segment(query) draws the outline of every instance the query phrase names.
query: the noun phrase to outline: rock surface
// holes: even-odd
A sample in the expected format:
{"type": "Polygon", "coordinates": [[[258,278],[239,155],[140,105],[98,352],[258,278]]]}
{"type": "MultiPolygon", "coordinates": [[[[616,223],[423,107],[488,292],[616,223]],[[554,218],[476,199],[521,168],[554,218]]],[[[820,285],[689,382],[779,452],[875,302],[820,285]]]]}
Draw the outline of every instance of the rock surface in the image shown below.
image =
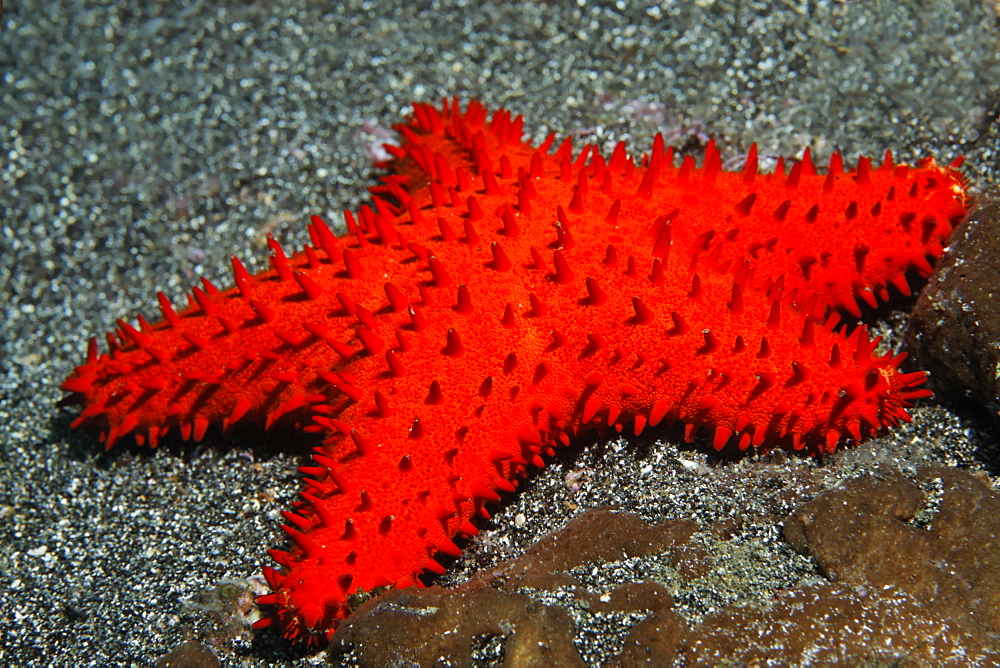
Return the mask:
{"type": "Polygon", "coordinates": [[[824,579],[776,593],[766,605],[726,605],[690,625],[679,613],[670,591],[654,578],[622,583],[604,594],[590,590],[580,574],[618,560],[667,554],[676,571],[696,577],[714,566],[706,553],[695,559],[697,523],[682,519],[651,525],[633,515],[604,509],[584,512],[560,530],[541,539],[520,558],[478,573],[471,581],[453,588],[393,590],[364,604],[334,635],[331,658],[364,666],[430,664],[444,660],[454,665],[582,665],[580,629],[574,627],[574,608],[608,616],[607,636],[597,642],[618,642],[621,648],[611,665],[710,665],[763,662],[794,664],[994,665],[1000,658],[1000,542],[1000,496],[978,476],[946,467],[921,467],[912,483],[895,468],[884,466],[802,504],[785,523],[784,536],[799,553],[811,555],[824,579]]]}
{"type": "Polygon", "coordinates": [[[1000,199],[994,196],[984,199],[969,215],[965,223],[954,231],[950,245],[918,299],[907,330],[905,348],[915,356],[917,366],[931,371],[931,386],[939,400],[953,404],[967,402],[970,397],[983,406],[1000,422],[1000,199]]]}
{"type": "Polygon", "coordinates": [[[896,587],[910,595],[918,604],[973,636],[982,645],[995,644],[1000,627],[1000,506],[1000,497],[984,480],[965,472],[944,467],[921,467],[913,485],[897,471],[884,467],[872,475],[856,479],[803,505],[785,524],[784,536],[798,552],[813,555],[822,574],[834,582],[883,590],[896,587]]]}

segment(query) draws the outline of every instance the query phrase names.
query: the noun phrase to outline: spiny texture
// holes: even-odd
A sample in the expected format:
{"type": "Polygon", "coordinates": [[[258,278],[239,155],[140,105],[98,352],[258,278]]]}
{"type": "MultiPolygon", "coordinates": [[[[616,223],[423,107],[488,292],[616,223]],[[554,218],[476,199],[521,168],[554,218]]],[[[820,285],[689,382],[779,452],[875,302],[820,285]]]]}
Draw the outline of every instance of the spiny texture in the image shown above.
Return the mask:
{"type": "Polygon", "coordinates": [[[639,165],[619,145],[607,160],[590,146],[574,156],[568,141],[552,152],[552,136],[539,149],[521,141],[521,121],[500,110],[491,116],[475,101],[466,109],[417,105],[411,122],[398,128],[404,140],[371,206],[346,215],[348,234],[338,239],[318,217],[311,222],[312,244],[291,259],[272,241],[272,269],[251,277],[234,259],[236,286],[222,293],[206,281],[179,313],[160,295],[162,322],[120,323],[103,356],[92,341],[87,361],[63,384],[86,405],[77,423],[102,428],[108,447],[127,433],[152,444],[175,426],[186,439],[251,416],[269,426],[281,417],[328,436],[305,473],[303,499],[287,517],[292,550],[271,552],[281,569],[264,569],[274,593],[259,600],[277,608],[260,626],[277,622],[289,638],[329,630],[350,612],[348,597],[359,590],[418,584],[422,572],[442,572],[435,554],[458,555],[454,537],[477,533],[472,520],[559,447],[589,429],[683,424],[687,440],[705,426],[716,448],[782,445],[830,452],[845,439],[860,441],[907,418],[906,407],[923,395],[924,373],[899,373],[900,356],[877,355],[864,327],[838,330],[834,307],[858,313],[858,299],[874,304],[890,284],[907,293],[906,270],[925,272],[966,207],[961,175],[928,159],[913,167],[893,164],[890,156],[875,170],[865,158],[849,171],[835,155],[827,174],[819,176],[808,157],[771,175],[758,175],[755,148],[742,172],[725,172],[712,145],[699,169],[688,156],[677,165],[660,138],[639,165]]]}

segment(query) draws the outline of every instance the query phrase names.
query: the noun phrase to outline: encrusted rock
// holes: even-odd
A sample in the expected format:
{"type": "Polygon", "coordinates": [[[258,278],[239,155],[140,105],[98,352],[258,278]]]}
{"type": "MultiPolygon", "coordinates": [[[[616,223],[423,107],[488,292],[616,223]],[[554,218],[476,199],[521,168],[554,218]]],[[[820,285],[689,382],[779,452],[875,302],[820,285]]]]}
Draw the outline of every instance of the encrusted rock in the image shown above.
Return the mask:
{"type": "Polygon", "coordinates": [[[668,553],[687,566],[696,559],[692,550],[679,551],[698,527],[692,520],[675,520],[652,526],[636,516],[605,509],[585,511],[560,530],[541,539],[520,558],[480,573],[467,583],[448,590],[438,587],[392,590],[362,605],[333,635],[334,655],[353,650],[355,659],[362,667],[406,664],[429,665],[442,658],[454,665],[471,665],[472,657],[483,658],[481,645],[493,643],[493,654],[503,658],[506,665],[584,665],[574,642],[574,623],[564,608],[540,602],[522,591],[566,592],[563,602],[584,606],[596,613],[659,613],[674,630],[681,628],[679,617],[670,610],[674,602],[668,590],[653,582],[625,583],[602,597],[589,592],[569,571],[585,564],[602,564],[632,557],[668,553]]]}
{"type": "Polygon", "coordinates": [[[893,469],[881,468],[876,474],[859,478],[828,492],[799,508],[785,524],[784,535],[797,551],[814,557],[822,573],[834,582],[876,589],[897,588],[911,595],[917,604],[963,629],[988,647],[1000,630],[1000,508],[1000,496],[978,477],[960,470],[943,467],[925,467],[918,472],[919,488],[893,469]]]}
{"type": "Polygon", "coordinates": [[[795,549],[814,558],[824,578],[793,589],[775,592],[772,601],[758,605],[729,605],[711,612],[691,627],[678,613],[669,590],[651,576],[595,594],[582,581],[581,572],[602,571],[601,565],[642,557],[666,559],[686,581],[713,566],[710,555],[698,556],[695,522],[677,520],[651,525],[630,514],[606,510],[586,511],[560,530],[540,540],[520,558],[480,573],[457,588],[395,589],[362,605],[333,635],[333,658],[350,651],[358,665],[428,665],[443,661],[455,665],[581,665],[594,659],[584,645],[599,643],[602,662],[615,666],[670,665],[677,660],[691,666],[767,662],[778,664],[996,665],[1000,658],[996,642],[1000,622],[1000,496],[975,475],[941,466],[920,469],[914,485],[893,468],[885,467],[825,493],[803,505],[786,521],[785,536],[795,549]],[[582,641],[577,614],[582,609],[593,619],[608,619],[586,630],[588,641],[582,641]]]}
{"type": "Polygon", "coordinates": [[[966,221],[953,232],[950,245],[918,299],[906,336],[906,348],[915,355],[917,366],[931,371],[931,385],[940,400],[955,404],[972,398],[984,406],[1000,421],[1000,198],[996,195],[983,200],[969,215],[966,221]]]}
{"type": "Polygon", "coordinates": [[[437,665],[443,662],[456,666],[472,666],[474,644],[490,637],[502,639],[501,651],[508,665],[541,665],[582,666],[583,662],[573,643],[573,624],[566,611],[554,606],[540,604],[527,596],[500,591],[477,579],[450,590],[439,587],[396,589],[363,605],[337,629],[331,641],[335,649],[353,648],[356,660],[360,666],[437,665]]]}
{"type": "Polygon", "coordinates": [[[680,655],[685,666],[750,665],[835,665],[954,666],[991,665],[999,657],[985,648],[980,640],[945,616],[927,609],[899,587],[852,587],[821,582],[779,594],[769,606],[731,606],[707,616],[690,634],[680,655]]]}

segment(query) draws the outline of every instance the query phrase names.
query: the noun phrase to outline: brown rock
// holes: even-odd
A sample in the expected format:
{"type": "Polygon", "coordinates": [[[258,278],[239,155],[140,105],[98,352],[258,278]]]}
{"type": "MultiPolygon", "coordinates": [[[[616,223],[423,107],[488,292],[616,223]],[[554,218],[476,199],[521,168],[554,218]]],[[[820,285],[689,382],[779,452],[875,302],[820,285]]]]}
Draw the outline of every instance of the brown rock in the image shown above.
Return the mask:
{"type": "Polygon", "coordinates": [[[999,656],[985,648],[982,642],[945,617],[931,613],[900,588],[851,587],[823,582],[782,593],[768,606],[732,606],[707,616],[689,634],[678,657],[685,666],[748,665],[837,665],[960,666],[991,665],[999,656]]]}
{"type": "Polygon", "coordinates": [[[906,480],[899,472],[886,466],[871,475],[851,481],[801,506],[786,522],[783,534],[797,551],[813,556],[823,574],[831,580],[783,592],[768,606],[729,607],[707,616],[681,640],[677,658],[686,665],[752,664],[873,665],[916,665],[993,666],[1000,660],[1000,650],[996,641],[1000,618],[1000,497],[986,483],[964,471],[941,467],[926,467],[918,472],[919,487],[906,480]]]}
{"type": "Polygon", "coordinates": [[[909,483],[894,469],[883,467],[874,474],[853,480],[842,487],[827,492],[797,509],[784,525],[783,535],[797,552],[814,556],[823,574],[832,581],[854,583],[894,583],[899,576],[898,562],[884,553],[891,546],[894,553],[903,552],[909,556],[920,546],[922,530],[906,523],[916,513],[922,498],[920,490],[909,483]]]}
{"type": "Polygon", "coordinates": [[[917,478],[928,494],[893,470],[881,469],[874,475],[859,478],[822,495],[798,509],[785,524],[784,535],[798,552],[814,556],[822,573],[835,582],[876,588],[895,587],[909,594],[919,604],[968,631],[984,645],[991,643],[990,634],[1000,633],[1000,496],[981,480],[964,471],[942,467],[921,468],[917,478]]]}
{"type": "Polygon", "coordinates": [[[785,536],[799,552],[811,554],[830,582],[823,581],[776,594],[767,605],[728,606],[710,614],[692,628],[676,613],[671,592],[655,581],[623,583],[606,594],[591,593],[577,578],[580,566],[612,562],[630,557],[667,555],[679,568],[690,562],[694,578],[712,561],[688,540],[698,528],[692,521],[673,521],[651,526],[633,515],[606,510],[584,512],[560,531],[543,538],[520,558],[479,574],[471,581],[449,590],[439,588],[393,590],[362,605],[332,637],[333,653],[353,650],[352,659],[362,665],[471,665],[475,661],[507,666],[578,665],[597,656],[612,666],[754,664],[797,665],[996,665],[1000,656],[995,640],[1000,619],[1000,497],[973,475],[945,467],[920,470],[918,488],[889,467],[824,494],[805,504],[786,521],[785,536]],[[589,654],[573,621],[582,610],[590,616],[582,628],[592,651],[595,642],[609,652],[621,642],[619,654],[589,654]],[[619,619],[632,619],[623,637],[619,619]],[[607,629],[592,621],[607,618],[607,629]]]}
{"type": "Polygon", "coordinates": [[[196,641],[187,641],[179,644],[167,654],[159,657],[155,663],[156,668],[216,668],[221,665],[218,659],[210,648],[196,641]]]}
{"type": "MultiPolygon", "coordinates": [[[[551,588],[553,584],[553,574],[564,572],[581,565],[596,562],[600,563],[653,554],[658,554],[681,548],[698,529],[697,523],[689,520],[672,520],[656,525],[650,525],[637,516],[608,509],[598,509],[586,512],[571,520],[564,529],[541,539],[515,562],[498,567],[497,572],[511,582],[523,586],[551,588]]],[[[676,555],[677,562],[684,558],[693,563],[690,568],[695,568],[696,552],[676,555]]],[[[559,578],[561,584],[575,584],[575,580],[567,576],[559,578]]]]}
{"type": "MultiPolygon", "coordinates": [[[[655,611],[679,629],[680,619],[670,611],[674,603],[668,591],[654,582],[627,583],[612,590],[604,600],[586,590],[568,571],[584,564],[609,562],[637,556],[663,553],[683,546],[698,527],[693,521],[680,520],[651,525],[635,516],[606,509],[586,511],[561,530],[543,538],[518,559],[477,575],[472,581],[448,590],[438,587],[392,590],[364,604],[336,631],[331,641],[335,654],[352,650],[361,666],[428,665],[447,660],[453,665],[470,665],[475,643],[485,636],[495,636],[500,642],[505,666],[579,665],[583,663],[574,643],[574,625],[565,609],[541,603],[517,590],[523,586],[550,592],[563,587],[573,590],[572,597],[598,613],[655,611]]],[[[682,558],[694,565],[702,553],[685,551],[682,558]]]]}
{"type": "Polygon", "coordinates": [[[599,612],[630,612],[647,610],[651,611],[670,610],[674,605],[673,597],[665,588],[658,584],[651,582],[633,582],[624,584],[609,592],[606,601],[597,596],[588,599],[592,611],[599,612]]]}
{"type": "Polygon", "coordinates": [[[490,635],[505,638],[503,649],[504,665],[513,666],[557,665],[579,666],[583,663],[573,643],[573,624],[565,610],[540,604],[527,596],[502,592],[477,579],[448,591],[440,587],[396,589],[366,603],[338,628],[331,640],[334,651],[353,648],[359,666],[440,665],[471,666],[473,643],[479,636],[490,635]]]}
{"type": "Polygon", "coordinates": [[[681,617],[671,610],[655,611],[644,620],[633,627],[625,639],[625,643],[617,661],[613,662],[613,666],[629,667],[646,665],[651,666],[667,666],[672,665],[688,630],[681,617]]]}
{"type": "Polygon", "coordinates": [[[962,403],[970,396],[1000,420],[1000,282],[1000,199],[990,197],[972,210],[965,222],[954,231],[948,251],[939,262],[918,300],[907,330],[905,346],[914,355],[917,366],[931,371],[931,385],[940,400],[955,404],[962,403]]]}

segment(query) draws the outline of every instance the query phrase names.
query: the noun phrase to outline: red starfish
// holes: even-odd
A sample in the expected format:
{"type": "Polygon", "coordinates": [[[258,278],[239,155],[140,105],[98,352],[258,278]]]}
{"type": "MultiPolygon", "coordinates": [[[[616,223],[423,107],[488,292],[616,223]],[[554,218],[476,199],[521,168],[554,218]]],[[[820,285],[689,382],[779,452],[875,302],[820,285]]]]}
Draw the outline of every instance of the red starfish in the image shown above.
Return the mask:
{"type": "Polygon", "coordinates": [[[857,300],[888,299],[888,283],[909,294],[904,272],[913,266],[924,275],[965,208],[964,179],[928,158],[915,167],[894,164],[889,154],[877,170],[864,158],[849,172],[835,154],[826,175],[818,175],[809,157],[769,175],[758,175],[755,147],[741,173],[722,172],[718,151],[710,143],[701,169],[687,156],[677,165],[660,137],[639,165],[618,145],[607,160],[592,146],[573,156],[568,140],[552,153],[553,137],[537,148],[521,141],[521,121],[472,103],[463,114],[455,104],[417,105],[411,122],[398,128],[405,140],[371,206],[346,215],[349,235],[339,239],[315,216],[310,227],[312,244],[290,259],[272,239],[272,269],[252,277],[234,258],[236,286],[222,293],[205,280],[180,314],[159,294],[164,320],[135,328],[122,320],[104,356],[92,340],[87,360],[63,385],[87,405],[76,423],[103,428],[108,448],[127,433],[153,446],[171,427],[199,440],[208,426],[254,417],[269,426],[281,417],[328,436],[307,468],[302,501],[286,515],[292,550],[270,552],[282,569],[264,569],[274,593],[258,599],[278,609],[257,626],[278,622],[289,637],[329,630],[350,612],[347,597],[358,590],[417,584],[420,573],[443,571],[434,555],[460,553],[452,538],[477,532],[472,520],[561,445],[590,429],[683,422],[686,440],[707,425],[715,448],[787,445],[831,451],[844,439],[862,440],[905,419],[926,374],[898,372],[901,355],[877,355],[864,327],[838,331],[834,307],[859,315],[857,300]]]}

